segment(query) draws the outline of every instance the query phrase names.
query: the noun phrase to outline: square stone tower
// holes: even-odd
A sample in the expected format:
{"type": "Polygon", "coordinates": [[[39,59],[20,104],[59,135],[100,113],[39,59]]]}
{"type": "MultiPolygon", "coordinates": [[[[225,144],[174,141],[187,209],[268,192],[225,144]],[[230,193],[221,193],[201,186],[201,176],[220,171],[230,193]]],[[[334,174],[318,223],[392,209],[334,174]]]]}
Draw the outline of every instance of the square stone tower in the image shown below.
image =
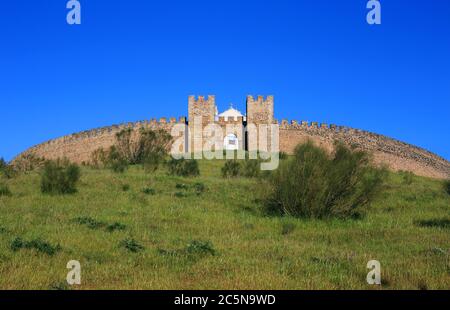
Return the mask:
{"type": "Polygon", "coordinates": [[[202,121],[205,127],[208,123],[213,123],[215,118],[216,110],[215,96],[210,95],[206,98],[203,96],[199,96],[197,100],[194,96],[189,96],[188,101],[188,116],[189,124],[195,120],[195,117],[202,117],[202,121]]]}
{"type": "Polygon", "coordinates": [[[246,102],[247,110],[247,124],[256,124],[254,125],[263,124],[273,124],[274,120],[274,96],[267,96],[265,100],[263,96],[258,96],[255,101],[254,97],[249,95],[246,102]]]}
{"type": "Polygon", "coordinates": [[[189,152],[194,152],[194,150],[201,150],[202,146],[202,133],[204,128],[209,124],[215,122],[216,109],[215,96],[210,95],[206,98],[203,96],[199,96],[197,100],[195,96],[189,96],[188,101],[188,129],[189,133],[188,144],[188,148],[189,152]]]}

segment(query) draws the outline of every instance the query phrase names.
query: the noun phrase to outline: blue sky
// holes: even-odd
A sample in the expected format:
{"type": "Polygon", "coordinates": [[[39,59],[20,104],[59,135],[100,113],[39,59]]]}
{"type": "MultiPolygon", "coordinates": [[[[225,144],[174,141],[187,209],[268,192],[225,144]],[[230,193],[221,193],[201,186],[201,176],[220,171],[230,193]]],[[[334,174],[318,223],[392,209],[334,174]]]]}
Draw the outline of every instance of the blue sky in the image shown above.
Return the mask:
{"type": "Polygon", "coordinates": [[[366,23],[366,0],[331,1],[265,0],[164,1],[136,0],[132,1],[80,0],[82,7],[82,25],[70,26],[66,23],[66,0],[3,1],[0,7],[0,114],[0,155],[9,160],[28,147],[62,135],[102,126],[157,117],[183,116],[187,114],[187,96],[191,94],[215,94],[221,111],[231,103],[244,112],[246,94],[274,94],[276,118],[283,118],[324,122],[355,127],[387,135],[426,148],[450,160],[449,120],[450,116],[450,1],[438,0],[416,1],[382,0],[382,25],[372,27],[366,23]]]}

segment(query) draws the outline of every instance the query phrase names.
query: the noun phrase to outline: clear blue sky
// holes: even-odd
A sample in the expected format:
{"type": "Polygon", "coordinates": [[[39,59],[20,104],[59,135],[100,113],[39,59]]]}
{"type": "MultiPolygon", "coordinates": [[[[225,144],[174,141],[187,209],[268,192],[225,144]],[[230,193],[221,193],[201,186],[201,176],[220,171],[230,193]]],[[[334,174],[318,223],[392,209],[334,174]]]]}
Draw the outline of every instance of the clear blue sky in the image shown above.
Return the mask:
{"type": "Polygon", "coordinates": [[[220,111],[226,109],[230,102],[244,111],[246,94],[271,94],[275,95],[276,117],[332,123],[360,128],[390,136],[426,148],[450,160],[449,120],[450,116],[450,1],[442,0],[405,1],[401,0],[382,0],[382,25],[370,27],[366,22],[366,0],[324,1],[278,0],[274,1],[254,0],[162,1],[138,0],[130,1],[82,0],[82,25],[70,27],[66,22],[66,0],[2,1],[0,8],[0,155],[9,160],[28,147],[62,135],[102,126],[157,117],[183,116],[187,114],[187,96],[191,94],[216,94],[220,111]]]}

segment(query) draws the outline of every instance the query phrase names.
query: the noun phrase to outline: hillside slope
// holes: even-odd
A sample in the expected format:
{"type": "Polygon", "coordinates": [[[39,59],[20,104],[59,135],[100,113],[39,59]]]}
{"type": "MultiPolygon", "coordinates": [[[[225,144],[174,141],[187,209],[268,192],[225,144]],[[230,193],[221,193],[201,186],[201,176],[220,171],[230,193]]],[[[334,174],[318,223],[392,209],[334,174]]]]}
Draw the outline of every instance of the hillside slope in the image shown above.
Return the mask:
{"type": "Polygon", "coordinates": [[[83,169],[78,194],[63,196],[49,196],[40,194],[38,174],[23,175],[7,182],[13,196],[0,196],[0,289],[29,289],[68,288],[65,282],[67,272],[66,265],[69,260],[79,260],[82,267],[82,284],[78,289],[362,289],[369,288],[365,280],[367,272],[366,265],[369,260],[378,259],[382,264],[383,289],[450,288],[449,259],[450,240],[449,235],[450,198],[442,189],[439,181],[414,176],[411,185],[404,184],[400,175],[392,174],[383,193],[376,201],[365,219],[354,221],[326,221],[268,217],[261,213],[258,201],[258,181],[249,179],[226,180],[220,177],[221,161],[201,161],[201,177],[192,179],[167,176],[163,169],[152,175],[146,174],[137,166],[122,175],[118,175],[106,170],[83,169]],[[40,240],[48,243],[47,247],[37,249],[14,248],[14,241],[18,238],[25,241],[40,240]],[[49,247],[61,246],[53,255],[45,254],[49,247]],[[204,192],[198,190],[197,182],[207,187],[204,192]]]}

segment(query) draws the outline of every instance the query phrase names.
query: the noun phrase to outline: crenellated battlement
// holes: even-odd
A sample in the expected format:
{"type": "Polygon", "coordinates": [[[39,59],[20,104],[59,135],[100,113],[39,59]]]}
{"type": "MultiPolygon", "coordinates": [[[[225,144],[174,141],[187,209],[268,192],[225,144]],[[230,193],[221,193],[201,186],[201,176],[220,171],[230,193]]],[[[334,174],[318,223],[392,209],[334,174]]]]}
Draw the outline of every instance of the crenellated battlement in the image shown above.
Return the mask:
{"type": "Polygon", "coordinates": [[[240,124],[238,125],[243,125],[244,119],[244,118],[240,116],[235,118],[231,118],[219,117],[219,118],[217,122],[214,122],[222,126],[224,126],[228,124],[232,124],[235,125],[240,124]]]}
{"type": "Polygon", "coordinates": [[[188,97],[188,101],[189,105],[197,105],[195,106],[204,105],[215,105],[215,96],[213,95],[203,96],[199,96],[197,97],[193,95],[191,95],[188,97]]]}
{"type": "Polygon", "coordinates": [[[273,105],[274,101],[274,96],[270,95],[265,97],[266,96],[259,95],[255,97],[252,95],[247,95],[247,104],[269,105],[273,105]]]}

